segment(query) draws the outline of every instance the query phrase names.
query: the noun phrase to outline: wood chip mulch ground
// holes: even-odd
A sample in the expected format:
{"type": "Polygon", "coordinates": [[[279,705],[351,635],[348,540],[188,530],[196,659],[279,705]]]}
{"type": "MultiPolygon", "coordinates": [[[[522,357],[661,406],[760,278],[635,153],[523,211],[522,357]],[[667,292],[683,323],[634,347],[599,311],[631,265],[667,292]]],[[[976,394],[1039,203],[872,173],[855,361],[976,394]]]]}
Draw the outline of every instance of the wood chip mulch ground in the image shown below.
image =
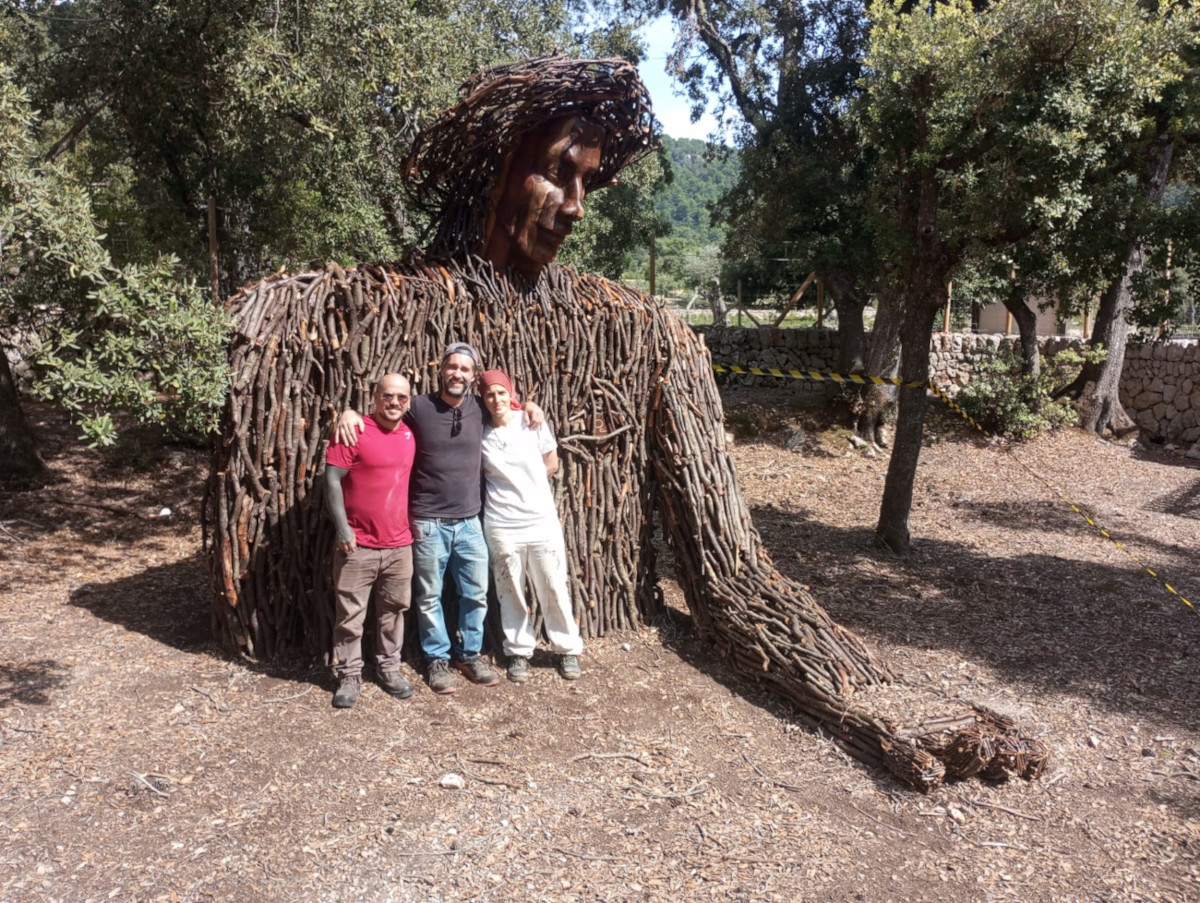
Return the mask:
{"type": "Polygon", "coordinates": [[[912,517],[915,552],[901,560],[871,547],[887,455],[850,447],[845,432],[783,392],[729,389],[726,403],[742,485],[776,564],[804,584],[908,683],[899,694],[913,705],[971,699],[1015,716],[1050,745],[1054,761],[1036,783],[956,783],[922,796],[852,761],[833,743],[792,723],[787,706],[726,668],[695,635],[676,588],[667,580],[671,613],[641,632],[591,641],[579,683],[561,682],[549,658],[534,660],[534,681],[436,697],[421,682],[413,699],[398,703],[370,684],[354,710],[334,711],[324,670],[302,659],[258,666],[228,659],[210,640],[208,578],[199,548],[198,503],[206,456],[193,450],[129,442],[126,467],[76,445],[72,428],[52,409],[29,405],[54,481],[35,491],[0,491],[0,903],[109,900],[420,901],[969,901],[1200,900],[1200,620],[1163,582],[1200,604],[1200,469],[1171,449],[1110,443],[1074,430],[1022,444],[989,443],[937,410],[930,417],[912,517]],[[1031,474],[1064,492],[1143,562],[1131,561],[1031,474]]]}

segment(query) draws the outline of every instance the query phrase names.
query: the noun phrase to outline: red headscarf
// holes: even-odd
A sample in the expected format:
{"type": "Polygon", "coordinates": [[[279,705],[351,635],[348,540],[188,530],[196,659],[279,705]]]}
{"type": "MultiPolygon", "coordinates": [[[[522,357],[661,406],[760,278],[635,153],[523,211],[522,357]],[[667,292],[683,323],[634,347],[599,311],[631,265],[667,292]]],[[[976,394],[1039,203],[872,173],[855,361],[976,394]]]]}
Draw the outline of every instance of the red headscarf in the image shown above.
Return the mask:
{"type": "Polygon", "coordinates": [[[488,370],[483,373],[481,379],[481,393],[486,391],[487,387],[493,385],[498,385],[506,389],[510,395],[512,403],[514,409],[519,409],[518,400],[510,379],[504,371],[498,370],[488,370]]]}

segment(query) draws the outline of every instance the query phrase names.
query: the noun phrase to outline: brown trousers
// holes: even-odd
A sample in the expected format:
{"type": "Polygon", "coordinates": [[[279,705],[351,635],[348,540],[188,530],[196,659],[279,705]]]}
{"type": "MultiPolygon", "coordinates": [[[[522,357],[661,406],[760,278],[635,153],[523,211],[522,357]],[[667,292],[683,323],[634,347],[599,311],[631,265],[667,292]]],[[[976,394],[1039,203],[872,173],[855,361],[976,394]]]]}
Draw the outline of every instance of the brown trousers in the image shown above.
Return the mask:
{"type": "Polygon", "coordinates": [[[333,664],[338,677],[360,675],[363,669],[362,648],[363,628],[369,604],[374,599],[377,631],[375,652],[377,671],[394,670],[399,667],[404,628],[404,614],[410,606],[413,569],[412,546],[390,549],[356,548],[351,554],[335,549],[333,567],[337,614],[333,637],[333,664]]]}

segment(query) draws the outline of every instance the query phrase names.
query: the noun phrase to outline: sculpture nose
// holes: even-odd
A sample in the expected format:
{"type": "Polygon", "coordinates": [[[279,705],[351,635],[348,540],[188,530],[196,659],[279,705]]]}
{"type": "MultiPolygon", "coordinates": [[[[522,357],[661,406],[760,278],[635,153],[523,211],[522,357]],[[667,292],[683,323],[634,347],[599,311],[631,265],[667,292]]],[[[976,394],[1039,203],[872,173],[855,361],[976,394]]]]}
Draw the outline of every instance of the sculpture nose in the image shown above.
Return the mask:
{"type": "Polygon", "coordinates": [[[584,203],[586,192],[581,179],[575,178],[566,186],[564,193],[564,201],[559,212],[565,217],[575,221],[582,220],[585,212],[584,203]]]}

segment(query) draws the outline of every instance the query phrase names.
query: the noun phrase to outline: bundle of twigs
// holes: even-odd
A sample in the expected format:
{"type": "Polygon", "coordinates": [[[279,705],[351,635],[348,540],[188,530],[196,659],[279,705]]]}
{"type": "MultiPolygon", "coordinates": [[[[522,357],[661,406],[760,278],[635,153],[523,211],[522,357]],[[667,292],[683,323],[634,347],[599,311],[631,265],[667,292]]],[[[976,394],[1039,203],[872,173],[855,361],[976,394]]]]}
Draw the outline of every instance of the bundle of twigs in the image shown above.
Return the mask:
{"type": "Polygon", "coordinates": [[[754,528],[724,446],[723,417],[707,351],[691,330],[649,298],[609,281],[551,265],[529,284],[514,284],[479,259],[457,258],[395,266],[366,266],[267,279],[233,301],[237,333],[231,349],[234,377],[222,440],[215,447],[207,508],[217,633],[243,655],[266,659],[302,641],[317,652],[329,649],[333,607],[328,575],[333,536],[322,506],[320,474],[331,421],[343,407],[367,408],[373,382],[386,372],[408,373],[416,391],[434,391],[438,356],[449,341],[468,341],[480,350],[486,366],[507,369],[520,392],[541,403],[559,435],[563,466],[556,490],[567,543],[571,592],[582,629],[589,637],[636,626],[662,603],[655,586],[651,513],[657,511],[678,563],[678,577],[700,628],[741,671],[758,676],[795,704],[805,721],[838,737],[852,754],[921,787],[937,786],[946,772],[1035,773],[1045,753],[1010,723],[971,711],[955,722],[901,730],[855,706],[856,693],[891,680],[854,634],[834,624],[805,590],[776,572],[754,528]]]}

